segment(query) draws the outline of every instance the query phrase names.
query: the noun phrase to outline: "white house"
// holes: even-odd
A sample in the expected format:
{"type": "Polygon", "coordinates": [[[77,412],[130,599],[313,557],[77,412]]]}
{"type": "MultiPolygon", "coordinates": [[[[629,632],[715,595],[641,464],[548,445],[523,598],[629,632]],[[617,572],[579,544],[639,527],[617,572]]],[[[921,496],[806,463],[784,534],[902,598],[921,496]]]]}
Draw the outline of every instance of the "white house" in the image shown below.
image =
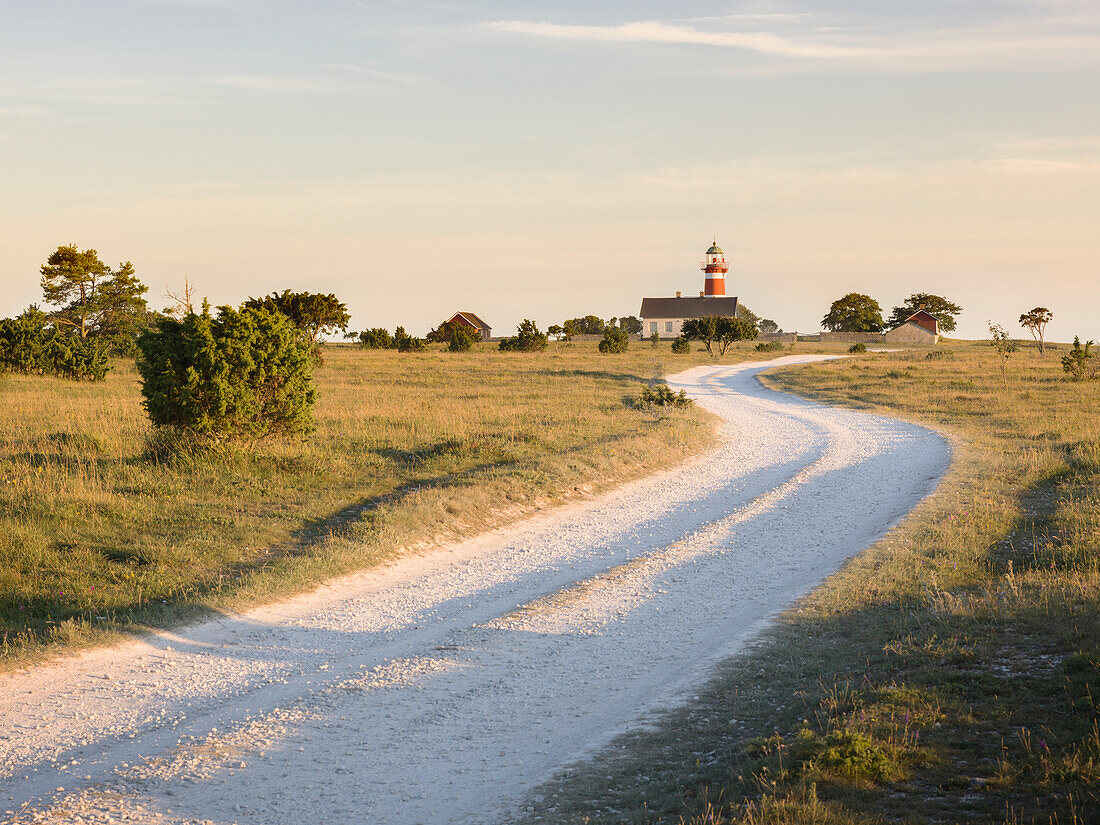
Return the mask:
{"type": "Polygon", "coordinates": [[[737,316],[738,297],[708,297],[704,296],[684,298],[678,292],[675,298],[643,298],[640,313],[643,326],[642,334],[649,337],[655,332],[662,338],[674,338],[679,336],[685,320],[710,316],[737,316]]]}

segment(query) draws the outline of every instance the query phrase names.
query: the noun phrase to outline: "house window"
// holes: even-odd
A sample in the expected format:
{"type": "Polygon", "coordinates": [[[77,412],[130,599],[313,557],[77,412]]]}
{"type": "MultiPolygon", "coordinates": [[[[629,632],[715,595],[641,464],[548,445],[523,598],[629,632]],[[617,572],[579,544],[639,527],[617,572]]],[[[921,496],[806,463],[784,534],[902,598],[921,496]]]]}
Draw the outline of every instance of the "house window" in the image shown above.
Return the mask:
{"type": "Polygon", "coordinates": [[[658,322],[650,322],[650,327],[651,333],[657,333],[658,331],[658,322]]]}
{"type": "Polygon", "coordinates": [[[665,324],[665,333],[672,333],[674,325],[672,321],[667,321],[665,324]]]}

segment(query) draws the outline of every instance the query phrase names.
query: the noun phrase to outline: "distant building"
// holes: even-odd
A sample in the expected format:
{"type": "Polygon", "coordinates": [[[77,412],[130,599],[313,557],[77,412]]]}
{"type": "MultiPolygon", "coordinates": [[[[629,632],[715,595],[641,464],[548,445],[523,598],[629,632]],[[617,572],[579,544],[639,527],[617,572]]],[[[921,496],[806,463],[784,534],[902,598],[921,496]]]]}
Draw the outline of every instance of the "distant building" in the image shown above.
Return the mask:
{"type": "Polygon", "coordinates": [[[932,345],[938,342],[938,318],[922,308],[906,319],[902,323],[883,334],[883,340],[888,343],[899,343],[932,345]]]}
{"type": "Polygon", "coordinates": [[[698,297],[682,297],[679,291],[674,298],[643,298],[639,315],[643,325],[642,334],[646,337],[656,333],[662,338],[674,338],[679,336],[685,320],[710,316],[737,316],[738,297],[726,297],[725,278],[729,265],[723,252],[715,241],[707,251],[705,258],[700,267],[705,273],[704,290],[700,292],[698,297]]]}
{"type": "Polygon", "coordinates": [[[491,334],[491,328],[481,319],[475,314],[471,312],[458,312],[444,323],[449,324],[457,324],[471,329],[478,332],[482,341],[490,340],[491,334]]]}

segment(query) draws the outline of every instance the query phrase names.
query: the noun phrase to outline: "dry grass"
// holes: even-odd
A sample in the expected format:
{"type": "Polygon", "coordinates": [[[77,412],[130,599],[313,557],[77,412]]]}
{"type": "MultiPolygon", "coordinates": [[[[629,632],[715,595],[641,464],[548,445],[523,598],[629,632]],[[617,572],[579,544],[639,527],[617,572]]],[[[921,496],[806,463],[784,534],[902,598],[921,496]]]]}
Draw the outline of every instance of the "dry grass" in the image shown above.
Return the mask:
{"type": "MultiPolygon", "coordinates": [[[[119,632],[169,624],[212,610],[234,609],[311,587],[323,579],[503,523],[567,497],[594,492],[677,461],[710,443],[713,428],[701,410],[638,410],[625,403],[653,379],[704,359],[636,345],[624,355],[599,356],[593,344],[578,344],[535,355],[481,351],[407,354],[329,346],[318,374],[317,432],[304,440],[193,451],[152,438],[133,365],[118,361],[105,383],[75,383],[47,377],[0,375],[0,668],[26,662],[49,650],[110,640],[119,632]]],[[[756,357],[746,346],[725,360],[756,357]]]]}
{"type": "Polygon", "coordinates": [[[1006,387],[996,355],[988,346],[957,344],[930,358],[924,352],[879,354],[775,372],[768,379],[776,388],[929,423],[951,434],[958,446],[957,461],[939,491],[898,529],[854,560],[795,608],[749,653],[730,662],[693,703],[660,719],[656,730],[627,737],[601,758],[546,788],[545,803],[532,822],[843,823],[1082,823],[1096,821],[1100,801],[1100,382],[1068,383],[1056,358],[1026,350],[1009,357],[1006,387]]]}

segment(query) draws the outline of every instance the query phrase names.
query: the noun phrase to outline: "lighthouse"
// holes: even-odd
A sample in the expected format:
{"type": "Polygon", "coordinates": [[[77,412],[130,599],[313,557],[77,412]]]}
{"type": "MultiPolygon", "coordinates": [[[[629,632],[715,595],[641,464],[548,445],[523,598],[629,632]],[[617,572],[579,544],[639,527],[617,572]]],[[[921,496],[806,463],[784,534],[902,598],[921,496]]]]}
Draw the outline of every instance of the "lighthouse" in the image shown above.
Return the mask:
{"type": "Polygon", "coordinates": [[[727,260],[722,250],[717,244],[715,239],[710,248],[706,251],[705,260],[700,264],[700,268],[705,272],[705,282],[704,297],[726,297],[725,276],[729,269],[727,260]]]}
{"type": "Polygon", "coordinates": [[[671,298],[643,297],[639,315],[643,323],[643,334],[650,336],[656,335],[661,339],[671,339],[680,335],[685,320],[709,317],[736,317],[738,313],[738,297],[726,297],[725,276],[729,269],[727,259],[715,240],[705,254],[705,259],[699,267],[705,272],[705,289],[699,292],[697,297],[683,297],[679,291],[671,298]]]}

